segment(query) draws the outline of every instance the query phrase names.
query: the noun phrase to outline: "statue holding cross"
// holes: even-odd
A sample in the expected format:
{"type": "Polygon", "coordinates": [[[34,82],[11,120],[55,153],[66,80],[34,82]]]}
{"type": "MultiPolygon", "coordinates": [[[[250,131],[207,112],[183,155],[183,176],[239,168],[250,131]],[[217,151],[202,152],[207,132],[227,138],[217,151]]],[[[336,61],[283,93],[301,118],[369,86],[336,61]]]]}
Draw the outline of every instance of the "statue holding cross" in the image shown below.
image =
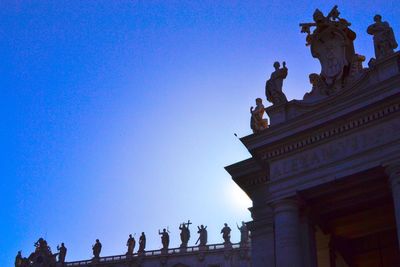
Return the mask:
{"type": "Polygon", "coordinates": [[[181,241],[182,242],[180,246],[182,248],[186,248],[188,246],[188,242],[190,238],[190,234],[189,225],[192,224],[190,221],[189,219],[187,223],[184,223],[180,224],[179,228],[181,231],[180,235],[181,241]]]}

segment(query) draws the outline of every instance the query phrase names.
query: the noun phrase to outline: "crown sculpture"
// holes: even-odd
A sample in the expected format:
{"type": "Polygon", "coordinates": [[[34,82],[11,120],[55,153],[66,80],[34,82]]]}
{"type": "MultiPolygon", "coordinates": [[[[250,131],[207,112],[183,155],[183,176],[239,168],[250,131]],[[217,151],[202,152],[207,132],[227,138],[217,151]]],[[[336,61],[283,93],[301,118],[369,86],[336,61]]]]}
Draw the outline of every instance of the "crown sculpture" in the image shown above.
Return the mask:
{"type": "Polygon", "coordinates": [[[372,58],[369,62],[369,68],[363,68],[362,64],[365,60],[365,57],[356,53],[354,47],[354,42],[357,34],[350,29],[351,23],[344,19],[339,17],[340,13],[337,6],[334,6],[326,17],[319,9],[316,9],[313,15],[314,22],[308,23],[300,23],[301,32],[307,34],[306,41],[306,46],[310,46],[312,56],[318,59],[321,65],[321,74],[311,73],[309,77],[312,87],[311,91],[305,94],[302,100],[298,100],[288,101],[282,89],[283,81],[288,76],[288,69],[283,61],[281,69],[279,61],[273,64],[275,70],[267,81],[265,87],[266,99],[273,105],[265,109],[260,98],[255,101],[257,105],[255,109],[251,108],[251,128],[255,134],[262,131],[268,127],[266,119],[263,119],[264,109],[268,114],[272,124],[277,124],[302,114],[317,107],[319,103],[327,98],[351,89],[366,76],[369,70],[374,68],[374,66],[394,54],[394,49],[398,46],[392,29],[388,23],[382,21],[382,17],[379,15],[374,16],[374,24],[370,25],[367,30],[368,34],[373,35],[375,54],[376,59],[372,58]]]}

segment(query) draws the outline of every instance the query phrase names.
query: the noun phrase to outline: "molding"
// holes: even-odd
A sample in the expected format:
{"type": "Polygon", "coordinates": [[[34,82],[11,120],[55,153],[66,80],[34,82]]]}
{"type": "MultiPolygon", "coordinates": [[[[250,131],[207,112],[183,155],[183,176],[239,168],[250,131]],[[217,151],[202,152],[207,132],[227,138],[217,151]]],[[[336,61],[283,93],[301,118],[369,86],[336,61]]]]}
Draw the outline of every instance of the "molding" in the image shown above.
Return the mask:
{"type": "Polygon", "coordinates": [[[392,114],[400,111],[400,103],[395,103],[385,107],[368,114],[366,114],[355,119],[350,120],[338,126],[331,127],[321,132],[315,133],[296,141],[287,143],[279,148],[273,150],[265,153],[262,157],[263,160],[269,160],[297,150],[305,147],[325,140],[330,139],[343,133],[348,132],[354,129],[364,126],[388,116],[392,114]]]}

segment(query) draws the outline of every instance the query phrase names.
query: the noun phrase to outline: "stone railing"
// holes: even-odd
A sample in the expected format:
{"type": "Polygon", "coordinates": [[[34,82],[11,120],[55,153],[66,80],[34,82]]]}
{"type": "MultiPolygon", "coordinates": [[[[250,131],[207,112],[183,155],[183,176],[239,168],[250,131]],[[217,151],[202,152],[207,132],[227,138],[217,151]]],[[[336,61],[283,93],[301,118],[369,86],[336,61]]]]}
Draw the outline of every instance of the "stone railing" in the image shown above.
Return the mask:
{"type": "Polygon", "coordinates": [[[239,243],[232,244],[232,245],[227,247],[222,243],[216,244],[207,245],[203,247],[197,246],[193,246],[185,248],[172,248],[165,251],[161,250],[156,250],[146,251],[142,253],[135,253],[131,255],[123,255],[107,256],[96,259],[78,261],[70,262],[65,263],[65,266],[86,266],[90,264],[95,261],[98,263],[109,263],[114,262],[127,261],[139,257],[156,257],[165,256],[180,255],[191,254],[201,252],[207,253],[216,252],[222,250],[236,250],[249,248],[249,244],[244,246],[239,243]]]}

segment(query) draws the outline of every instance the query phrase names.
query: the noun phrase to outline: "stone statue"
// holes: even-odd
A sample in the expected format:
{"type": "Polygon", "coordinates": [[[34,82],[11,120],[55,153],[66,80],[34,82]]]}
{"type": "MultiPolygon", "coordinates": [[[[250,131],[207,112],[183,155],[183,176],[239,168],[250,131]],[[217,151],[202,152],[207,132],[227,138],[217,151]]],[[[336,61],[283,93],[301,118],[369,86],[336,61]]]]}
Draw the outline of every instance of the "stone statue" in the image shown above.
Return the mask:
{"type": "Polygon", "coordinates": [[[357,54],[354,54],[352,62],[351,67],[349,71],[349,81],[359,80],[357,79],[364,73],[364,69],[362,65],[362,64],[365,60],[366,59],[365,56],[357,54]]]}
{"type": "Polygon", "coordinates": [[[198,225],[198,229],[197,233],[199,233],[199,237],[195,244],[196,244],[200,241],[199,245],[200,247],[205,246],[206,246],[208,237],[208,234],[206,228],[207,230],[207,225],[205,228],[202,224],[200,227],[198,225]]]}
{"type": "Polygon", "coordinates": [[[224,244],[231,244],[230,238],[231,238],[230,232],[231,234],[231,229],[226,222],[225,224],[224,222],[224,226],[221,231],[222,236],[223,234],[224,244]]]}
{"type": "Polygon", "coordinates": [[[35,252],[31,253],[28,259],[23,259],[23,263],[21,267],[54,267],[56,266],[56,255],[58,254],[52,254],[51,249],[48,245],[46,240],[42,239],[44,238],[39,238],[39,240],[38,241],[34,243],[35,248],[35,252]]]}
{"type": "Polygon", "coordinates": [[[237,227],[239,230],[241,234],[240,245],[243,246],[247,245],[249,241],[249,231],[247,227],[247,225],[243,220],[242,222],[242,226],[237,225],[237,227]]]}
{"type": "Polygon", "coordinates": [[[34,243],[35,249],[35,251],[39,252],[40,251],[45,253],[49,253],[52,254],[51,251],[50,247],[48,246],[47,241],[42,238],[40,238],[34,243]]]}
{"type": "Polygon", "coordinates": [[[138,253],[143,253],[145,252],[146,242],[146,237],[144,232],[143,231],[139,239],[139,246],[138,253]]]}
{"type": "Polygon", "coordinates": [[[18,251],[17,256],[15,258],[15,267],[21,267],[23,263],[22,252],[20,251],[18,251]]]}
{"type": "Polygon", "coordinates": [[[162,249],[164,250],[168,250],[170,240],[169,235],[169,231],[168,231],[164,228],[162,232],[159,229],[159,235],[161,235],[161,240],[163,247],[162,249]]]}
{"type": "Polygon", "coordinates": [[[190,238],[190,234],[189,225],[192,224],[189,219],[189,221],[186,223],[182,223],[179,227],[179,228],[181,231],[180,235],[181,241],[182,242],[180,246],[182,248],[186,248],[188,246],[188,242],[190,238]]]}
{"type": "Polygon", "coordinates": [[[102,249],[102,245],[99,240],[100,239],[96,239],[96,242],[92,247],[94,258],[97,259],[100,257],[101,249],[102,249]]]}
{"type": "Polygon", "coordinates": [[[315,73],[311,73],[309,76],[309,80],[312,87],[311,91],[306,93],[303,97],[304,102],[311,102],[316,101],[330,94],[329,90],[322,81],[322,80],[319,74],[315,73]]]}
{"type": "MultiPolygon", "coordinates": [[[[336,92],[342,89],[349,83],[353,82],[355,77],[359,78],[359,72],[362,72],[362,64],[360,67],[360,59],[355,52],[354,45],[354,41],[357,35],[348,27],[352,24],[344,19],[339,17],[340,13],[335,5],[326,17],[320,10],[316,9],[313,15],[314,22],[310,23],[300,23],[301,32],[307,33],[306,41],[306,45],[310,46],[312,56],[320,61],[321,67],[321,72],[319,75],[319,81],[323,90],[322,95],[328,95],[336,92]],[[311,27],[316,28],[311,33],[311,27]]],[[[316,92],[316,95],[320,95],[321,92],[316,92]]]]}
{"type": "Polygon", "coordinates": [[[128,247],[126,255],[133,255],[133,253],[135,246],[136,242],[133,236],[131,235],[133,234],[129,234],[129,237],[127,241],[126,246],[128,247]]]}
{"type": "Polygon", "coordinates": [[[64,264],[65,262],[66,255],[67,251],[67,249],[64,244],[65,243],[61,243],[61,246],[57,246],[57,250],[59,251],[58,256],[58,262],[64,264]]]}
{"type": "Polygon", "coordinates": [[[282,66],[284,67],[280,68],[280,64],[279,62],[275,62],[273,66],[274,66],[275,70],[271,75],[269,80],[267,80],[265,88],[266,97],[268,101],[275,105],[283,104],[287,102],[287,99],[285,95],[282,90],[283,82],[283,80],[287,77],[288,71],[287,67],[285,62],[283,62],[282,66]]]}
{"type": "Polygon", "coordinates": [[[256,101],[256,106],[255,110],[253,107],[250,108],[251,118],[250,126],[253,131],[253,133],[257,133],[262,131],[266,129],[268,127],[268,123],[267,119],[263,119],[263,115],[265,111],[265,109],[261,98],[257,98],[256,101]]]}
{"type": "Polygon", "coordinates": [[[29,267],[31,266],[30,262],[31,261],[27,259],[29,258],[22,257],[22,252],[20,251],[18,251],[17,256],[15,258],[15,267],[29,267]]]}
{"type": "Polygon", "coordinates": [[[379,15],[375,15],[374,18],[375,23],[369,26],[367,30],[367,34],[373,35],[374,47],[376,59],[379,59],[394,53],[394,49],[398,48],[398,45],[395,39],[394,33],[388,22],[382,22],[382,17],[379,15]]]}

